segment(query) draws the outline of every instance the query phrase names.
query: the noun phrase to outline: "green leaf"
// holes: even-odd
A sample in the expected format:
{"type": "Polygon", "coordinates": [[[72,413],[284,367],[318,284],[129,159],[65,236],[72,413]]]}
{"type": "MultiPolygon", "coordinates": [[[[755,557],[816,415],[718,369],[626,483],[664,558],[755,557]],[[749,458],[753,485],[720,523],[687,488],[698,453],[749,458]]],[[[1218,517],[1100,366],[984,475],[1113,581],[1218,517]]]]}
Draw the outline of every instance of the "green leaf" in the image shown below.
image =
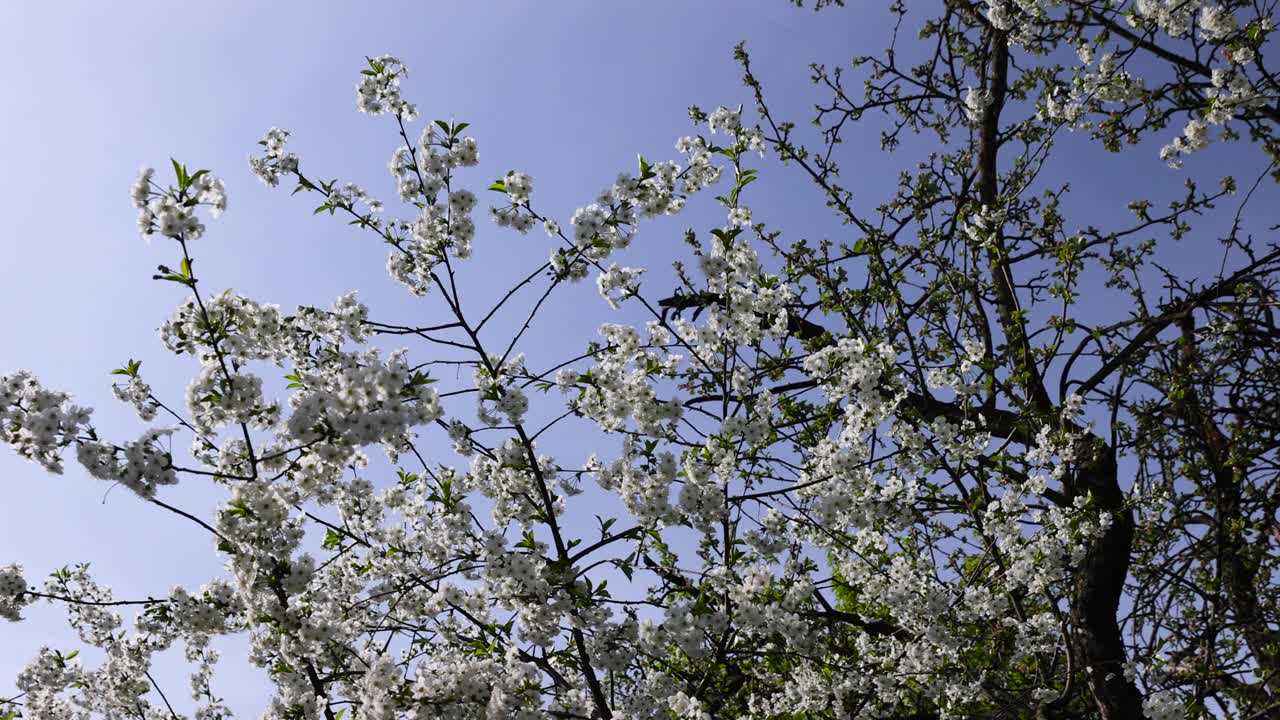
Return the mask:
{"type": "Polygon", "coordinates": [[[125,375],[131,377],[137,377],[141,362],[133,359],[130,359],[123,367],[112,370],[110,374],[115,375],[125,375]]]}
{"type": "Polygon", "coordinates": [[[191,182],[191,179],[185,167],[176,161],[176,159],[170,158],[179,184],[179,189],[185,191],[191,182]]]}
{"type": "Polygon", "coordinates": [[[494,191],[501,192],[506,192],[504,180],[498,180],[488,187],[487,189],[494,191]]]}

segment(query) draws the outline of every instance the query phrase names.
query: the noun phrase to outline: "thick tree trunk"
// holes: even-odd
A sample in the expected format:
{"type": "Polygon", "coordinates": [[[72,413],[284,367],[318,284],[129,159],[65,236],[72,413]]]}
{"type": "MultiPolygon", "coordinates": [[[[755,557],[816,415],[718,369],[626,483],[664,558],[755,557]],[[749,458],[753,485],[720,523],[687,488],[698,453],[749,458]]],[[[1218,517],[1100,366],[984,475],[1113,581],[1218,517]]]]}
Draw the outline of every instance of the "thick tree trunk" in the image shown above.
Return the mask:
{"type": "Polygon", "coordinates": [[[1069,497],[1090,495],[1096,509],[1112,517],[1111,525],[1097,538],[1090,543],[1082,563],[1077,567],[1071,605],[1073,657],[1086,674],[1086,682],[1103,720],[1137,720],[1142,718],[1142,697],[1136,686],[1123,675],[1126,655],[1117,619],[1119,603],[1128,573],[1135,526],[1133,513],[1124,506],[1124,496],[1119,486],[1115,451],[1100,439],[1089,436],[1079,443],[1076,474],[1068,490],[1069,497]]]}
{"type": "MultiPolygon", "coordinates": [[[[1067,490],[1068,498],[1091,496],[1097,510],[1112,517],[1111,525],[1089,545],[1083,563],[1077,568],[1071,606],[1073,632],[1071,643],[1076,666],[1086,671],[1086,681],[1102,720],[1136,720],[1142,717],[1142,695],[1124,674],[1125,651],[1116,615],[1129,568],[1134,532],[1134,517],[1124,506],[1124,497],[1119,485],[1115,450],[1093,434],[1078,443],[1076,475],[1067,490]]],[[[1053,403],[1046,391],[1018,309],[1017,289],[998,228],[991,257],[992,284],[995,289],[998,317],[1014,358],[1013,369],[1026,393],[1026,409],[1045,417],[1055,414],[1053,403]]],[[[999,202],[998,165],[1000,118],[1008,88],[1009,50],[1006,32],[992,30],[985,84],[991,98],[979,126],[978,169],[977,183],[981,205],[992,208],[999,202]]]]}

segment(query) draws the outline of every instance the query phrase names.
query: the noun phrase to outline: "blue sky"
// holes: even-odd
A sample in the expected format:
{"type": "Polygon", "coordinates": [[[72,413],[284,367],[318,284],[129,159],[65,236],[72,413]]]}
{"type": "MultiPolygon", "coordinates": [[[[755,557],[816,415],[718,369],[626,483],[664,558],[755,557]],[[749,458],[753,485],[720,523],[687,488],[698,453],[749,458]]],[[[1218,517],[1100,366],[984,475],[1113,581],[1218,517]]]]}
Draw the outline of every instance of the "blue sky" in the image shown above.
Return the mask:
{"type": "MultiPolygon", "coordinates": [[[[311,216],[309,201],[267,189],[249,174],[245,160],[267,127],[288,127],[307,174],[354,181],[390,201],[394,191],[385,165],[397,141],[389,121],[356,113],[354,86],[365,55],[398,54],[411,69],[403,90],[425,117],[468,121],[481,146],[481,165],[468,176],[476,190],[513,168],[533,175],[535,203],[564,221],[642,154],[651,159],[674,157],[673,140],[691,132],[686,107],[750,102],[732,57],[733,44],[745,40],[774,106],[802,124],[818,96],[808,81],[809,62],[844,63],[851,54],[878,51],[887,32],[883,11],[851,7],[815,15],[781,0],[705,2],[316,3],[6,3],[0,6],[0,72],[7,108],[0,116],[0,308],[0,372],[30,367],[51,387],[73,392],[116,440],[135,438],[143,426],[111,396],[109,370],[132,356],[161,395],[178,401],[193,369],[189,360],[166,357],[154,330],[182,298],[173,286],[150,280],[156,264],[175,261],[171,245],[139,240],[126,191],[140,165],[166,166],[171,156],[225,178],[230,210],[193,247],[199,273],[211,289],[227,288],[288,308],[304,303],[326,306],[341,293],[358,288],[378,320],[414,322],[438,311],[412,301],[385,276],[383,248],[339,222],[311,216]]],[[[71,464],[65,477],[51,477],[6,451],[0,453],[5,515],[0,527],[0,562],[20,561],[34,580],[66,563],[85,561],[123,597],[165,593],[174,582],[196,586],[218,570],[206,538],[190,526],[152,511],[121,487],[112,491],[71,464]]],[[[1151,152],[1136,160],[1094,152],[1068,162],[1080,178],[1071,202],[1105,215],[1120,213],[1132,189],[1171,190],[1181,183],[1151,152]]],[[[751,192],[757,216],[799,237],[846,237],[796,171],[773,167],[751,192]]],[[[546,239],[538,230],[525,237],[483,226],[467,276],[482,296],[546,258],[546,239]]],[[[33,608],[26,623],[0,625],[0,694],[42,641],[75,648],[54,611],[33,608]]],[[[586,285],[553,301],[540,343],[583,345],[599,322],[616,318],[586,285]]],[[[902,160],[879,155],[874,128],[850,136],[847,182],[875,202],[891,193],[902,160]]],[[[691,220],[685,216],[645,226],[626,264],[666,264],[691,220]]],[[[218,495],[188,482],[165,497],[207,517],[218,495]]],[[[220,689],[239,707],[260,708],[254,681],[220,689]]],[[[1192,265],[1214,256],[1211,241],[1190,241],[1182,261],[1192,265]]],[[[1213,161],[1236,172],[1235,158],[1213,161]]],[[[1258,170],[1240,159],[1240,175],[1258,170]]],[[[530,366],[546,364],[533,348],[530,366]]]]}

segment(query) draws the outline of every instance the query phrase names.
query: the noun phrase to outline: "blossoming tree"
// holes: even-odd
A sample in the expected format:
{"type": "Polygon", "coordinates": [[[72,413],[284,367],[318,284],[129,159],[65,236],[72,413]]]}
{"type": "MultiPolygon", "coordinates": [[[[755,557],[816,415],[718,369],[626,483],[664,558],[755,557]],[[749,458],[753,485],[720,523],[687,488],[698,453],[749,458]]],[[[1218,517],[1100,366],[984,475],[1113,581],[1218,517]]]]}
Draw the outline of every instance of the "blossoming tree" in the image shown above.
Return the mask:
{"type": "Polygon", "coordinates": [[[92,654],[44,647],[0,710],[11,718],[231,718],[218,690],[213,637],[247,633],[250,661],[273,682],[266,718],[1082,718],[1273,717],[1280,707],[1276,457],[1278,340],[1272,317],[1280,252],[1251,238],[1247,194],[1222,240],[1227,261],[1217,274],[1188,278],[1159,270],[1169,239],[1215,232],[1192,221],[1237,190],[1230,177],[1210,191],[1193,182],[1163,210],[1134,197],[1134,222],[1111,228],[1063,213],[1054,138],[1076,130],[1118,151],[1183,123],[1160,155],[1171,166],[1208,145],[1210,128],[1276,158],[1277,82],[1265,62],[1272,4],[1197,0],[947,0],[922,22],[895,1],[900,23],[916,23],[921,43],[854,60],[864,91],[852,94],[845,71],[814,66],[814,81],[831,92],[812,139],[778,117],[744,50],[736,52],[756,109],[690,110],[701,133],[677,140],[675,159],[640,163],[563,223],[538,206],[528,174],[478,175],[479,151],[464,122],[423,122],[400,90],[408,70],[393,56],[370,59],[357,86],[359,110],[380,117],[395,144],[390,166],[400,201],[390,211],[363,189],[318,175],[287,148],[288,131],[270,129],[249,165],[267,186],[285,186],[385,246],[389,276],[449,319],[427,327],[385,323],[350,294],[325,307],[285,311],[262,300],[212,291],[197,267],[205,220],[226,209],[226,189],[215,175],[174,162],[171,175],[145,170],[130,191],[143,235],[162,237],[172,258],[155,276],[184,295],[160,331],[165,348],[194,361],[194,378],[180,401],[147,383],[138,360],[116,368],[115,394],[155,427],[132,441],[93,425],[90,412],[24,370],[0,377],[0,440],[53,473],[70,453],[88,472],[202,528],[226,574],[161,598],[118,598],[83,566],[62,567],[37,584],[19,565],[0,566],[0,614],[16,622],[31,603],[57,603],[92,654]],[[475,307],[457,270],[482,230],[472,217],[484,196],[497,229],[545,231],[550,258],[488,307],[475,307]],[[523,353],[534,318],[557,289],[590,277],[607,303],[645,317],[643,324],[606,324],[554,366],[530,367],[523,353]],[[930,149],[868,210],[840,182],[841,135],[871,110],[885,111],[884,150],[920,134],[930,149]],[[813,243],[787,237],[785,219],[753,216],[750,187],[764,169],[808,177],[849,230],[847,240],[813,243]],[[643,269],[620,264],[644,219],[680,213],[689,201],[722,206],[723,224],[688,231],[675,287],[641,287],[643,269]],[[165,501],[166,485],[207,482],[226,492],[216,517],[200,517],[165,501]],[[184,648],[194,705],[161,687],[150,672],[156,653],[184,648]],[[539,440],[573,422],[582,457],[549,457],[539,440]],[[1076,311],[1083,293],[1112,293],[1112,316],[1088,321],[1076,311]],[[432,377],[441,364],[470,369],[468,383],[432,377]],[[620,510],[584,525],[605,492],[620,510]],[[388,353],[387,338],[413,345],[388,353]]]}

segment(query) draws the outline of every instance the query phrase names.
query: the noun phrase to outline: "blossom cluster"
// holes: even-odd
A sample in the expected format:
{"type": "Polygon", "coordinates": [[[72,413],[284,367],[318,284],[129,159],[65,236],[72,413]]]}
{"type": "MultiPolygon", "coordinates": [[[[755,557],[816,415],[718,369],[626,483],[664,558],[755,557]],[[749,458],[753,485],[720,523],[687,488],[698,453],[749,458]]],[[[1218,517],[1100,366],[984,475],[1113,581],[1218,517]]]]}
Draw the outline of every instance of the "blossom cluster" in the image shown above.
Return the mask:
{"type": "Polygon", "coordinates": [[[393,113],[410,122],[416,115],[416,107],[403,99],[400,93],[400,83],[407,74],[407,69],[399,59],[389,54],[368,60],[369,68],[362,71],[362,77],[357,86],[358,107],[363,112],[374,115],[385,113],[393,113]]]}
{"type": "Polygon", "coordinates": [[[18,371],[0,377],[0,440],[9,445],[21,456],[38,463],[50,472],[61,473],[63,466],[60,454],[62,449],[74,443],[88,426],[91,411],[71,403],[68,394],[45,389],[30,371],[18,371]]]}
{"type": "MultiPolygon", "coordinates": [[[[1266,82],[1250,75],[1262,39],[1274,29],[1271,18],[1262,13],[1244,22],[1237,14],[1240,5],[1206,0],[1136,0],[1123,15],[1130,28],[1155,35],[1154,45],[1163,45],[1167,39],[1175,46],[1189,40],[1203,46],[1203,72],[1211,84],[1202,90],[1205,102],[1193,104],[1179,134],[1161,148],[1160,156],[1170,167],[1179,168],[1186,156],[1201,151],[1210,144],[1210,132],[1217,126],[1229,132],[1229,122],[1275,99],[1265,90],[1266,82]]],[[[1040,119],[1061,122],[1072,127],[1091,127],[1088,113],[1119,105],[1143,103],[1159,97],[1168,90],[1149,88],[1146,80],[1130,67],[1130,52],[1122,42],[1106,49],[1106,33],[1094,39],[1082,38],[1078,47],[1079,63],[1067,88],[1056,82],[1047,83],[1040,104],[1040,119]]],[[[1035,29],[1048,22],[1047,11],[1052,6],[1039,0],[988,0],[988,18],[994,26],[1011,32],[1012,42],[1029,43],[1035,36],[1035,29]]],[[[972,120],[974,99],[983,91],[973,91],[965,100],[972,120]]],[[[1163,119],[1154,124],[1163,128],[1163,119]]]]}
{"type": "Polygon", "coordinates": [[[217,219],[226,209],[227,198],[223,181],[205,171],[200,171],[187,178],[185,169],[179,168],[180,188],[161,191],[154,184],[155,169],[143,168],[129,191],[134,207],[139,211],[138,224],[140,233],[145,237],[156,233],[176,239],[193,240],[201,236],[206,229],[196,216],[194,210],[197,205],[208,206],[210,215],[217,219]]]}
{"type": "Polygon", "coordinates": [[[343,364],[315,371],[299,371],[299,382],[304,388],[290,398],[291,413],[285,422],[288,440],[304,443],[312,442],[332,435],[345,443],[357,446],[385,443],[392,447],[402,446],[407,428],[433,422],[442,415],[436,391],[411,373],[403,352],[394,352],[384,362],[376,348],[362,353],[352,353],[343,358],[343,364]]]}
{"type": "Polygon", "coordinates": [[[112,390],[117,399],[132,405],[140,418],[145,421],[150,421],[155,418],[158,408],[153,396],[151,386],[136,375],[123,384],[113,384],[112,390]]]}
{"type": "Polygon", "coordinates": [[[170,452],[162,446],[162,439],[173,433],[168,429],[153,429],[145,432],[138,440],[127,443],[122,447],[92,440],[81,442],[77,445],[77,459],[94,478],[121,483],[144,498],[152,498],[158,486],[177,484],[178,480],[170,452]]]}
{"type": "Polygon", "coordinates": [[[281,177],[295,173],[298,168],[298,158],[296,154],[285,150],[285,145],[290,134],[288,130],[273,127],[266,134],[265,138],[258,143],[264,148],[263,156],[250,156],[249,161],[250,169],[262,182],[271,187],[277,186],[281,177]]]}
{"type": "Polygon", "coordinates": [[[15,564],[0,565],[0,616],[11,621],[16,621],[20,619],[19,610],[33,600],[27,593],[28,586],[22,572],[22,567],[15,564]]]}
{"type": "Polygon", "coordinates": [[[420,209],[418,217],[411,221],[397,223],[402,237],[388,257],[387,268],[389,273],[416,295],[427,295],[434,282],[432,275],[445,251],[462,260],[471,256],[476,229],[472,214],[477,202],[475,194],[467,189],[452,189],[454,169],[478,164],[478,143],[474,138],[451,132],[441,133],[438,126],[430,126],[422,132],[417,148],[401,146],[394,152],[389,168],[397,183],[402,201],[416,203],[420,209]],[[441,203],[440,194],[447,191],[445,201],[441,203]]]}

